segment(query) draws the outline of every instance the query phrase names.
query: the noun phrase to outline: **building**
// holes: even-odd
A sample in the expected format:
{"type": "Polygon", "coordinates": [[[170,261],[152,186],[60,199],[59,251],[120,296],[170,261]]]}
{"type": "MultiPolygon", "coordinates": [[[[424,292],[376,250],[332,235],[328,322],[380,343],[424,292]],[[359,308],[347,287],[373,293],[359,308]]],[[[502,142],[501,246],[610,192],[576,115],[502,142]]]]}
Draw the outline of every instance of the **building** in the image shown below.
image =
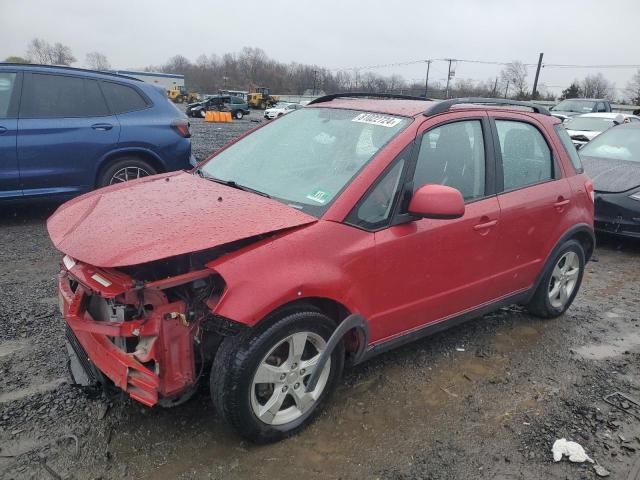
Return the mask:
{"type": "Polygon", "coordinates": [[[162,73],[158,72],[145,72],[122,70],[112,71],[117,74],[129,76],[164,88],[165,90],[169,90],[175,87],[184,87],[184,75],[162,73]]]}

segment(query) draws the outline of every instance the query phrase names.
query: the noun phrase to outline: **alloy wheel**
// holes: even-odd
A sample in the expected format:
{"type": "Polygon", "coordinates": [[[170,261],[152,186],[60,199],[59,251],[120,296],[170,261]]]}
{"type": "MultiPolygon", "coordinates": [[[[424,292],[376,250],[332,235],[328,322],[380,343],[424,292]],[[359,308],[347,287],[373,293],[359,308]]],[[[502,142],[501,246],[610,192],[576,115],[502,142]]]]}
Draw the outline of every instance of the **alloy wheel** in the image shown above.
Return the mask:
{"type": "Polygon", "coordinates": [[[325,340],[318,334],[311,332],[298,332],[283,339],[272,348],[259,364],[254,375],[251,390],[251,405],[254,413],[258,419],[269,425],[282,425],[297,419],[310,410],[322,393],[328,381],[332,361],[328,360],[313,391],[307,392],[306,385],[314,368],[326,346],[325,340]]]}
{"type": "Polygon", "coordinates": [[[109,185],[120,183],[148,176],[151,174],[144,169],[139,167],[131,166],[127,166],[129,167],[124,167],[116,171],[113,175],[110,180],[109,185]]]}
{"type": "Polygon", "coordinates": [[[554,308],[563,309],[573,293],[576,286],[580,271],[580,262],[577,254],[570,250],[560,257],[555,266],[552,272],[548,288],[548,296],[551,304],[554,308]]]}

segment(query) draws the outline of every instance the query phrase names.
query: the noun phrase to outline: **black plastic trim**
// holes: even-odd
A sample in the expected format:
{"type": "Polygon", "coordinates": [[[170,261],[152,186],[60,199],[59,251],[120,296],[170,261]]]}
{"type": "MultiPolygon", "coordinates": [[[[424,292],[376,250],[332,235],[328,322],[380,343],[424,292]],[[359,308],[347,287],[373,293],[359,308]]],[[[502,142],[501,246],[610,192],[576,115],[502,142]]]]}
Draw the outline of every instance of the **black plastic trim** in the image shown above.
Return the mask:
{"type": "Polygon", "coordinates": [[[323,96],[315,99],[307,104],[310,105],[328,102],[340,98],[370,98],[393,99],[415,100],[426,101],[434,101],[431,99],[422,97],[398,94],[386,93],[353,92],[351,93],[344,92],[346,93],[337,93],[323,96]]]}
{"type": "Polygon", "coordinates": [[[530,290],[524,290],[510,295],[501,299],[489,302],[477,308],[460,314],[456,314],[438,321],[430,323],[422,327],[410,331],[383,342],[374,345],[367,349],[364,354],[357,363],[366,361],[377,355],[390,350],[418,340],[463,323],[494,311],[500,308],[514,304],[523,303],[530,297],[530,290]]]}
{"type": "Polygon", "coordinates": [[[306,391],[309,392],[314,390],[326,363],[332,354],[335,348],[343,338],[345,334],[354,329],[361,333],[362,337],[358,343],[358,350],[353,357],[353,364],[360,363],[367,347],[369,334],[368,329],[368,325],[364,318],[358,314],[352,314],[342,321],[331,336],[312,373],[306,385],[306,391]]]}
{"type": "Polygon", "coordinates": [[[530,108],[533,112],[549,116],[552,114],[544,107],[530,102],[517,101],[506,99],[474,97],[466,97],[464,98],[455,98],[441,101],[430,107],[422,115],[429,116],[447,112],[455,105],[465,104],[476,105],[516,106],[530,108]]]}

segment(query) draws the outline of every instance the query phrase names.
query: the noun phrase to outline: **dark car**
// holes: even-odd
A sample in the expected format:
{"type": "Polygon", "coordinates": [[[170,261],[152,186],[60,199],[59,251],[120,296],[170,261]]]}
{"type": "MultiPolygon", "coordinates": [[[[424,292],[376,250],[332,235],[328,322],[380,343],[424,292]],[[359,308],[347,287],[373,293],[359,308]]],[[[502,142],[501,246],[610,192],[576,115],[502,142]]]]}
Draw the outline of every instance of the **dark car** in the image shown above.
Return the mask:
{"type": "Polygon", "coordinates": [[[237,119],[241,119],[246,115],[250,115],[250,110],[246,101],[239,97],[224,95],[216,95],[208,97],[205,101],[188,104],[186,110],[186,114],[191,117],[199,117],[204,118],[207,111],[222,111],[231,112],[232,116],[237,119]]]}
{"type": "Polygon", "coordinates": [[[260,442],[279,440],[311,423],[340,381],[344,363],[357,364],[382,352],[509,304],[520,303],[542,318],[558,317],[571,306],[594,246],[591,182],[582,172],[569,136],[546,109],[518,102],[508,109],[495,107],[509,100],[459,99],[436,102],[417,99],[360,99],[347,94],[317,98],[306,107],[268,123],[211,156],[194,171],[171,173],[113,187],[100,195],[90,194],[61,206],[46,224],[53,243],[64,255],[58,280],[61,307],[67,331],[68,351],[76,383],[114,385],[145,406],[172,405],[187,400],[207,376],[216,411],[245,437],[260,442]]]}
{"type": "Polygon", "coordinates": [[[72,68],[36,65],[0,64],[0,199],[69,197],[104,186],[157,173],[189,168],[193,163],[188,120],[157,87],[126,76],[72,68]]]}
{"type": "Polygon", "coordinates": [[[572,98],[574,99],[565,99],[558,104],[550,108],[551,114],[557,118],[564,120],[573,116],[586,113],[607,112],[611,112],[612,109],[609,101],[604,99],[572,98]]]}
{"type": "Polygon", "coordinates": [[[591,178],[594,184],[595,196],[595,229],[619,235],[640,238],[640,124],[629,123],[616,126],[604,132],[588,143],[579,151],[585,171],[591,178]]]}

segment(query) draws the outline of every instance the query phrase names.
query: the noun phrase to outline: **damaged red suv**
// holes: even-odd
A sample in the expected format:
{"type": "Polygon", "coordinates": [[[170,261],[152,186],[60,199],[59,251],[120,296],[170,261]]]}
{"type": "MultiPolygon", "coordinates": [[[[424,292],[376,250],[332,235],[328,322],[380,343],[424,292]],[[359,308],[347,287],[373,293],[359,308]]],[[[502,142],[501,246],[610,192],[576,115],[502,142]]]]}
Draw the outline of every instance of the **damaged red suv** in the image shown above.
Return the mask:
{"type": "Polygon", "coordinates": [[[374,98],[351,94],[321,97],[306,107],[251,132],[212,156],[193,171],[162,174],[102,189],[65,203],[47,222],[54,245],[65,254],[59,279],[60,302],[65,321],[72,376],[77,384],[115,386],[146,406],[172,406],[188,399],[207,371],[212,398],[219,414],[247,438],[259,442],[274,441],[294,433],[312,421],[339,382],[345,363],[357,364],[381,352],[508,304],[524,304],[535,316],[558,317],[569,307],[579,289],[585,264],[593,252],[593,190],[566,132],[544,108],[531,104],[489,99],[458,99],[436,102],[405,98],[374,98]]]}

